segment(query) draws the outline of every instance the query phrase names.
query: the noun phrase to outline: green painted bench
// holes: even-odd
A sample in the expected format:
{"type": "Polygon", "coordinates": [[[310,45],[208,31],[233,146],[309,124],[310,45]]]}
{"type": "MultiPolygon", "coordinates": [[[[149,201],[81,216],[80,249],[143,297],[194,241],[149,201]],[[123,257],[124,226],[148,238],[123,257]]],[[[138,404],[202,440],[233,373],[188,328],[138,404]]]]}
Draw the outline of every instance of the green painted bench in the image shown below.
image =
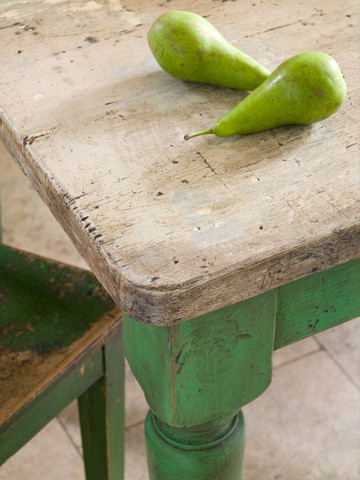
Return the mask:
{"type": "Polygon", "coordinates": [[[123,442],[124,432],[123,411],[124,403],[122,339],[122,324],[120,312],[91,273],[8,247],[0,243],[0,465],[16,452],[66,406],[73,400],[78,399],[86,480],[121,480],[123,476],[123,442]]]}

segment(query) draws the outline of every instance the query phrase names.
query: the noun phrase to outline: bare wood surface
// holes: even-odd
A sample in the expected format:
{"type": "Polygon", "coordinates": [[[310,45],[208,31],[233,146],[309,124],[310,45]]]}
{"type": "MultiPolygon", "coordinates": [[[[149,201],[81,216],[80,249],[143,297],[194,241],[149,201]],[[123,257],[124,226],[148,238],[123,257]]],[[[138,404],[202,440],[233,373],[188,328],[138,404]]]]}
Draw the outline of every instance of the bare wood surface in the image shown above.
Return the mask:
{"type": "Polygon", "coordinates": [[[359,257],[359,87],[359,3],[355,0],[323,0],[298,2],[206,1],[175,0],[170,3],[159,1],[76,0],[4,1],[0,5],[0,136],[86,261],[126,314],[138,320],[160,324],[173,323],[223,307],[319,270],[359,257]],[[332,118],[310,127],[287,127],[253,135],[226,139],[207,137],[184,141],[183,134],[210,126],[245,96],[243,92],[181,82],[162,72],[147,47],[146,35],[150,25],[162,12],[172,9],[191,10],[207,17],[231,42],[272,70],[285,59],[302,51],[319,50],[332,54],[343,70],[349,92],[345,105],[332,118]]]}

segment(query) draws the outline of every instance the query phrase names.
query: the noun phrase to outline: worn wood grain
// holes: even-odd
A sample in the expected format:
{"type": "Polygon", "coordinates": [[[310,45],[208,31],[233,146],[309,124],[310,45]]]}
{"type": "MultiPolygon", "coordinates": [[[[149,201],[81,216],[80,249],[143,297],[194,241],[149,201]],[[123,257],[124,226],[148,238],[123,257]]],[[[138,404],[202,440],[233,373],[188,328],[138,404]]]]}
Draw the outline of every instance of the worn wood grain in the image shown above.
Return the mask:
{"type": "Polygon", "coordinates": [[[358,148],[359,4],[354,0],[337,1],[269,2],[235,1],[231,2],[176,0],[171,2],[135,1],[9,1],[0,4],[0,40],[2,59],[0,70],[0,137],[95,273],[127,315],[138,320],[161,325],[178,322],[240,301],[319,270],[343,263],[359,256],[359,152],[358,148]],[[161,71],[147,47],[146,35],[152,20],[169,8],[191,10],[205,16],[233,43],[271,69],[290,56],[306,50],[323,50],[333,55],[342,68],[349,90],[348,98],[340,111],[330,119],[310,127],[286,127],[267,132],[225,140],[206,137],[188,142],[183,141],[184,134],[210,125],[243,98],[244,93],[182,82],[161,71]]]}

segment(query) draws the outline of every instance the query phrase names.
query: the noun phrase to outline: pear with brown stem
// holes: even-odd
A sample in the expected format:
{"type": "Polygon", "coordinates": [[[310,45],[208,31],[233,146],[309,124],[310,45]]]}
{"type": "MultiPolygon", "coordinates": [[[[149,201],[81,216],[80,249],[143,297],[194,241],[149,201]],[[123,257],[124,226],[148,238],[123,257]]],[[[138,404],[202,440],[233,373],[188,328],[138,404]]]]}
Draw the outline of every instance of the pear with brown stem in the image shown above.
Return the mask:
{"type": "Polygon", "coordinates": [[[222,137],[227,137],[237,134],[246,134],[258,132],[289,124],[308,125],[325,119],[333,114],[339,109],[346,97],[346,84],[339,66],[330,55],[320,52],[306,52],[295,56],[285,61],[258,87],[221,119],[211,128],[186,135],[184,139],[188,140],[196,136],[212,134],[222,137]]]}

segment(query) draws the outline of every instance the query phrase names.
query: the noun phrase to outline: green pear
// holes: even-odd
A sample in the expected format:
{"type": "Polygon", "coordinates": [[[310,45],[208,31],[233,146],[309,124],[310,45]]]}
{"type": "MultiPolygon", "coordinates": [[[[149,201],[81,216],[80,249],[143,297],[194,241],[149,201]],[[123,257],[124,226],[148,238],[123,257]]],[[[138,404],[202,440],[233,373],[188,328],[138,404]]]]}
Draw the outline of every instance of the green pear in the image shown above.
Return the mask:
{"type": "Polygon", "coordinates": [[[245,134],[259,132],[280,126],[294,124],[307,125],[326,119],[338,110],[346,97],[346,84],[339,66],[330,55],[320,52],[306,52],[295,56],[285,61],[257,88],[228,113],[216,122],[212,128],[186,135],[185,140],[201,135],[212,134],[222,137],[227,137],[237,134],[245,134]]]}
{"type": "Polygon", "coordinates": [[[212,24],[204,18],[191,12],[183,11],[170,11],[160,16],[153,24],[148,33],[148,43],[155,58],[161,67],[172,76],[186,81],[206,83],[228,88],[252,90],[262,83],[271,74],[268,70],[249,56],[236,48],[226,40],[212,24]]]}

